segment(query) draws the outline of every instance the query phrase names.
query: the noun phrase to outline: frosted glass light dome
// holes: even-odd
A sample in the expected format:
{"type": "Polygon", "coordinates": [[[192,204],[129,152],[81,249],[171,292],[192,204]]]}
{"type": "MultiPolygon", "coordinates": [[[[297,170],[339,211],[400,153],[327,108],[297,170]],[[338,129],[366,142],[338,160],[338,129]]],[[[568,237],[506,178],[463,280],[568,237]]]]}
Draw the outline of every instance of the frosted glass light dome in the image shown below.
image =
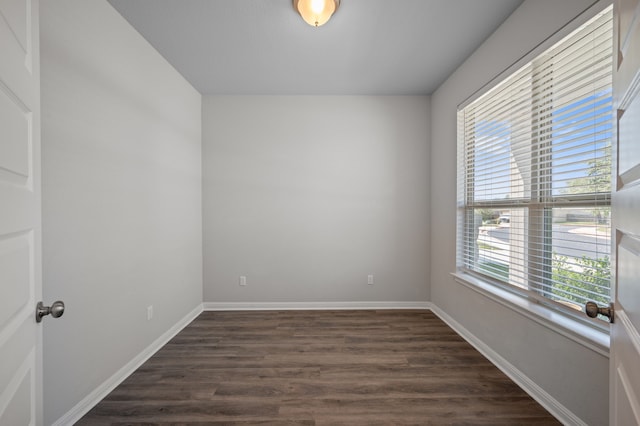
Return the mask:
{"type": "Polygon", "coordinates": [[[337,9],[340,4],[340,0],[293,0],[294,8],[308,24],[313,26],[318,27],[326,23],[337,9]]]}

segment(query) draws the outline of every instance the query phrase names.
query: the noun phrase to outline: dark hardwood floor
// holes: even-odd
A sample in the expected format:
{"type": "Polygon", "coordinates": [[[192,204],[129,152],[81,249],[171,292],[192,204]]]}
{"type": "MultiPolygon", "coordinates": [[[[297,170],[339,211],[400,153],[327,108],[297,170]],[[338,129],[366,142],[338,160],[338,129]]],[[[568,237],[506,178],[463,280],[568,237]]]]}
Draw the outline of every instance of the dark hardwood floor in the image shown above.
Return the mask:
{"type": "Polygon", "coordinates": [[[151,424],[210,425],[550,425],[560,424],[537,403],[430,311],[262,311],[258,312],[204,312],[79,421],[78,425],[147,425],[151,424]]]}

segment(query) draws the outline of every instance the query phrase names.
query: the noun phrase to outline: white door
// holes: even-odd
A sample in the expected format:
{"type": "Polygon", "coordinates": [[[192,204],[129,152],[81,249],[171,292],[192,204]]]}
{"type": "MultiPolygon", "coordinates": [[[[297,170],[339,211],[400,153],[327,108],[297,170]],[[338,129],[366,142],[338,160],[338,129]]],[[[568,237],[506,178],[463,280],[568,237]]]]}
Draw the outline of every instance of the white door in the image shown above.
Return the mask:
{"type": "Polygon", "coordinates": [[[42,327],[35,322],[35,307],[41,296],[40,163],[39,33],[38,28],[38,0],[0,0],[0,425],[42,425],[41,346],[42,327]]]}
{"type": "Polygon", "coordinates": [[[616,0],[614,8],[614,40],[617,57],[614,67],[614,100],[617,110],[617,142],[614,147],[615,168],[612,199],[612,215],[614,234],[614,292],[615,320],[611,327],[610,388],[610,419],[612,425],[640,425],[640,326],[640,0],[616,0]]]}

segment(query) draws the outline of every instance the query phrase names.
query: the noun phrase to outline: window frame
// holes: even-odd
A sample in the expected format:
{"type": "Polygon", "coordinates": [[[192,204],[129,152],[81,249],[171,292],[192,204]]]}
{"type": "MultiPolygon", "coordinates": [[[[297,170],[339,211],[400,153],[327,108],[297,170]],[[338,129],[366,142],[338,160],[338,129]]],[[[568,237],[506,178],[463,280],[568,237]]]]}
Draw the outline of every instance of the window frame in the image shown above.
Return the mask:
{"type": "MultiPolygon", "coordinates": [[[[458,219],[456,243],[456,272],[452,273],[456,281],[495,300],[508,307],[528,316],[533,315],[532,319],[549,326],[557,331],[559,326],[571,338],[586,345],[596,345],[602,353],[608,353],[608,339],[609,327],[605,322],[588,318],[582,312],[574,310],[544,296],[536,295],[536,290],[529,285],[524,289],[500,281],[484,274],[469,270],[461,260],[465,248],[464,239],[473,234],[474,221],[469,212],[473,215],[473,209],[488,208],[495,210],[518,208],[533,209],[537,214],[527,214],[529,236],[536,227],[541,228],[536,234],[543,243],[533,242],[527,235],[527,258],[525,265],[531,265],[536,252],[552,250],[539,248],[551,245],[549,233],[552,225],[550,209],[542,200],[552,200],[553,208],[570,208],[592,207],[596,204],[603,207],[611,205],[611,194],[565,194],[554,196],[550,176],[540,175],[539,170],[548,170],[552,155],[549,142],[547,152],[543,158],[547,165],[532,164],[530,195],[526,200],[506,199],[498,203],[494,200],[484,202],[473,200],[473,194],[464,186],[469,183],[461,179],[460,162],[458,166],[458,202],[457,213],[458,219]],[[532,221],[532,217],[544,217],[542,227],[532,221]]],[[[458,106],[458,151],[464,142],[464,120],[460,120],[460,114],[464,109],[527,65],[531,63],[532,75],[536,73],[536,60],[548,49],[563,39],[585,23],[609,8],[610,4],[598,4],[542,43],[464,102],[458,106]]],[[[548,274],[551,275],[551,257],[540,256],[548,261],[548,274]]],[[[532,96],[535,96],[535,86],[532,90],[532,96]]],[[[539,156],[531,156],[533,162],[539,156]]],[[[552,117],[548,115],[548,121],[553,121],[552,117]]],[[[612,122],[615,117],[612,110],[612,122]]],[[[550,141],[550,137],[543,140],[550,141]]],[[[544,126],[548,129],[553,126],[544,126]]]]}

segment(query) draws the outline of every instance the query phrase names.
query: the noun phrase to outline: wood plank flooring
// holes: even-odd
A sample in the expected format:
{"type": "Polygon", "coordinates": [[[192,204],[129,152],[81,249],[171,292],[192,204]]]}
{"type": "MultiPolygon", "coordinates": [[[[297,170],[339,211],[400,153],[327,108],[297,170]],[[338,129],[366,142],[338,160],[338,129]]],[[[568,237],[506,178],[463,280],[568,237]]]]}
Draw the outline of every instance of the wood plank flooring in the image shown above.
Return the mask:
{"type": "Polygon", "coordinates": [[[253,312],[204,312],[80,420],[77,425],[134,425],[167,424],[194,425],[553,425],[560,424],[537,403],[430,311],[372,311],[275,311],[253,312]]]}

